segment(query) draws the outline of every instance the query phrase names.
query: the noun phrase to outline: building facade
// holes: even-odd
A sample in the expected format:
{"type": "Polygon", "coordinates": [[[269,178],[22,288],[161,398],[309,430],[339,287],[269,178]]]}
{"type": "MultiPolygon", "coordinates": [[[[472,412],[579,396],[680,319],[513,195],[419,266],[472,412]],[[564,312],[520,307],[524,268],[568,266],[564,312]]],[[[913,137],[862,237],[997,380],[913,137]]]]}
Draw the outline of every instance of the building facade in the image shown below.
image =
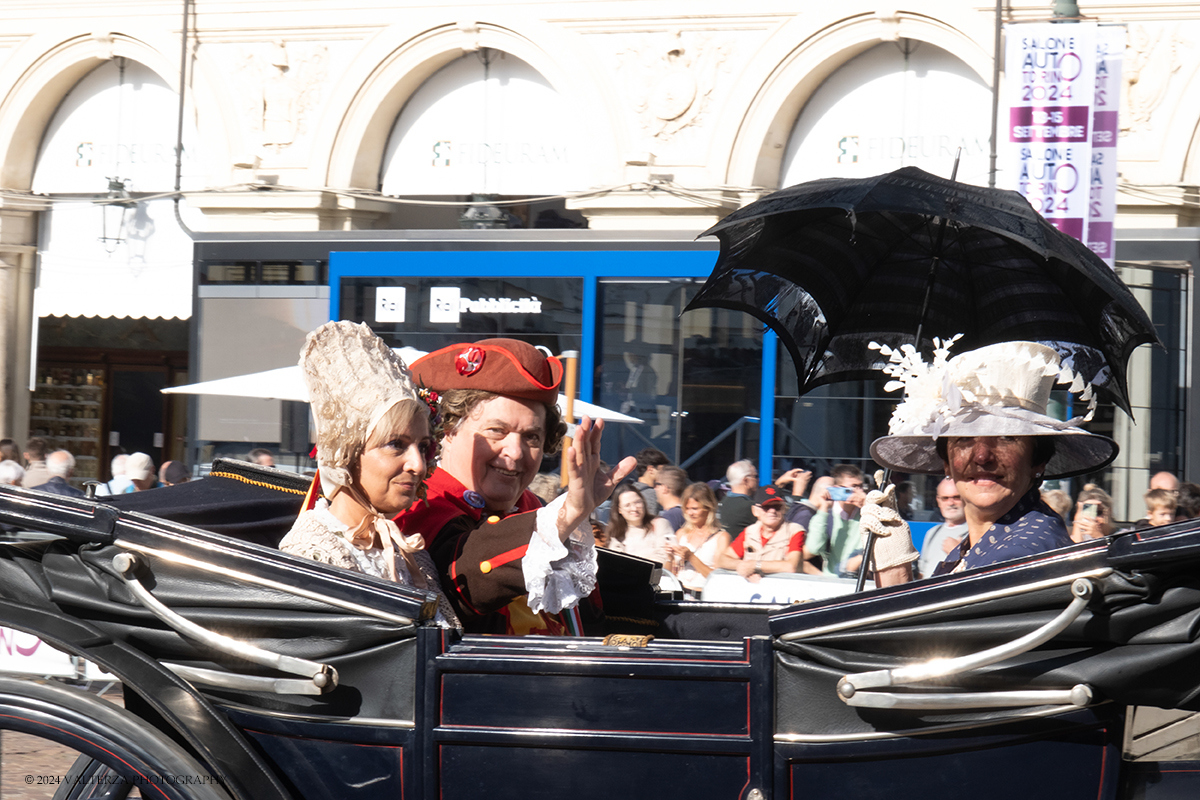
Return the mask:
{"type": "MultiPolygon", "coordinates": [[[[270,413],[230,401],[214,438],[197,433],[197,406],[158,398],[163,385],[224,377],[234,362],[262,369],[290,363],[305,326],[321,321],[324,299],[341,288],[321,281],[329,264],[232,258],[229,274],[197,276],[194,234],[450,230],[473,226],[576,230],[580,239],[623,232],[637,240],[697,235],[728,212],[776,188],[816,177],[871,175],[911,164],[947,176],[960,152],[959,180],[986,185],[991,175],[991,106],[998,12],[992,5],[928,0],[902,8],[867,2],[828,4],[751,0],[735,8],[706,0],[438,3],[137,0],[91,3],[13,0],[0,6],[0,315],[0,432],[20,440],[39,431],[95,453],[97,476],[114,448],[150,450],[157,458],[182,457],[191,437],[223,442],[241,422],[245,444],[279,442],[270,413]],[[199,342],[201,303],[242,324],[248,335],[199,342]],[[253,341],[261,359],[221,359],[219,349],[253,341]]],[[[1143,404],[1172,423],[1112,422],[1133,460],[1125,464],[1129,498],[1147,469],[1162,467],[1184,473],[1190,363],[1192,253],[1185,229],[1200,225],[1200,3],[1084,3],[1083,14],[1126,30],[1119,147],[1118,261],[1137,281],[1172,347],[1171,371],[1135,356],[1137,374],[1171,376],[1143,404]],[[1177,242],[1169,259],[1142,257],[1163,235],[1177,242]]],[[[786,364],[764,382],[762,368],[787,358],[771,350],[739,381],[682,375],[653,389],[682,399],[685,386],[710,386],[695,398],[725,409],[769,410],[787,432],[766,438],[750,427],[742,447],[761,456],[857,458],[890,405],[872,386],[830,388],[815,398],[789,395],[786,364]],[[859,419],[857,431],[826,419],[859,419]],[[757,402],[732,394],[746,386],[757,402]]],[[[680,342],[709,340],[684,317],[661,329],[679,298],[646,285],[634,288],[625,277],[640,348],[604,351],[588,392],[600,400],[614,359],[637,372],[639,350],[673,349],[672,369],[701,364],[680,342]]],[[[1003,2],[998,17],[1006,26],[1048,18],[1050,2],[1003,2]]],[[[749,322],[723,321],[751,351],[764,340],[749,322]]],[[[1001,168],[996,185],[1014,183],[1001,168]]]]}

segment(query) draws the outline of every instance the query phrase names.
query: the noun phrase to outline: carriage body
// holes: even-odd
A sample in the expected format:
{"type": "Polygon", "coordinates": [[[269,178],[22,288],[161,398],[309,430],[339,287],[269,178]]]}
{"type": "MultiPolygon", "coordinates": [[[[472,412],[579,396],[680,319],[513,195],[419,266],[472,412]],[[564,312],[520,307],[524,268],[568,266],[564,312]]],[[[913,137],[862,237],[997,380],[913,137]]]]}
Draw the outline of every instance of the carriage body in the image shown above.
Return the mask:
{"type": "MultiPolygon", "coordinates": [[[[1055,798],[1193,797],[1200,788],[1200,762],[1192,760],[1200,691],[1200,526],[1185,525],[1124,535],[965,574],[784,608],[687,602],[653,593],[649,579],[613,600],[615,627],[633,624],[656,634],[652,641],[462,635],[433,626],[431,595],[311,562],[224,535],[95,502],[0,487],[0,522],[62,538],[0,545],[0,624],[34,634],[54,647],[94,662],[123,681],[125,721],[113,721],[64,687],[44,687],[22,699],[20,682],[0,681],[1,725],[63,741],[125,777],[193,767],[212,782],[166,787],[164,796],[254,799],[553,797],[758,798],[889,797],[1055,798]],[[860,689],[858,706],[839,693],[841,677],[919,666],[934,656],[961,657],[1007,644],[1050,623],[1062,625],[1049,640],[978,668],[885,689],[860,689]],[[144,758],[131,774],[131,757],[107,764],[123,738],[166,741],[158,750],[136,740],[121,745],[144,758]],[[1081,606],[1071,594],[1081,579],[1095,590],[1081,606]],[[1088,687],[1082,702],[1063,700],[1075,686],[1088,687]],[[160,750],[191,762],[153,761],[160,750]],[[1063,623],[1063,610],[1075,602],[1076,616],[1063,623]]],[[[605,561],[600,585],[628,584],[645,563],[605,561]]]]}

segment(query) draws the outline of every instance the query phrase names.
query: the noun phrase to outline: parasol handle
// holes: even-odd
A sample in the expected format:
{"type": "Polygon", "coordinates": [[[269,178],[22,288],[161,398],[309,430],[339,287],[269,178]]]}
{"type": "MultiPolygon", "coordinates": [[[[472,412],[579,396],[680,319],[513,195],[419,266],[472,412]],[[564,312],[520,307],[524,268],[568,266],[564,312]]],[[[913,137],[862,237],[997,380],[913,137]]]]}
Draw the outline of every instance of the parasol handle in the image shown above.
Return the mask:
{"type": "MultiPolygon", "coordinates": [[[[877,536],[873,531],[868,531],[867,539],[864,547],[862,560],[856,581],[855,594],[864,590],[866,578],[869,572],[874,573],[874,547],[877,536]]],[[[881,490],[891,482],[891,469],[887,468],[885,472],[881,486],[877,487],[881,490]]]]}
{"type": "MultiPolygon", "coordinates": [[[[577,390],[578,376],[578,351],[571,350],[562,352],[562,358],[565,362],[564,392],[565,398],[565,415],[568,426],[574,423],[574,398],[577,390]]],[[[563,488],[568,486],[568,472],[565,468],[560,468],[560,484],[563,488]]],[[[565,455],[572,442],[572,436],[564,436],[561,452],[565,455]]]]}
{"type": "Polygon", "coordinates": [[[873,565],[873,550],[876,538],[876,534],[872,531],[868,531],[867,540],[864,547],[863,558],[856,581],[855,593],[862,592],[864,589],[867,575],[869,570],[873,565]]]}

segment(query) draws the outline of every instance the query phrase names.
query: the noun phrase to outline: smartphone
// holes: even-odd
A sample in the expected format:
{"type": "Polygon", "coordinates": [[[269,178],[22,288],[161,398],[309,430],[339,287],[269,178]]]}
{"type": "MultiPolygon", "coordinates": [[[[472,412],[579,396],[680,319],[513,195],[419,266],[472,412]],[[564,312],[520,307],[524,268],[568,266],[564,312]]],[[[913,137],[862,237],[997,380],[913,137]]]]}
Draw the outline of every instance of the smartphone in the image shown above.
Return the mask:
{"type": "Polygon", "coordinates": [[[841,502],[849,500],[853,497],[855,490],[849,487],[831,486],[826,490],[833,501],[841,502]]]}
{"type": "Polygon", "coordinates": [[[1098,518],[1100,510],[1100,504],[1095,502],[1089,502],[1084,504],[1081,512],[1081,516],[1092,518],[1098,518]]]}

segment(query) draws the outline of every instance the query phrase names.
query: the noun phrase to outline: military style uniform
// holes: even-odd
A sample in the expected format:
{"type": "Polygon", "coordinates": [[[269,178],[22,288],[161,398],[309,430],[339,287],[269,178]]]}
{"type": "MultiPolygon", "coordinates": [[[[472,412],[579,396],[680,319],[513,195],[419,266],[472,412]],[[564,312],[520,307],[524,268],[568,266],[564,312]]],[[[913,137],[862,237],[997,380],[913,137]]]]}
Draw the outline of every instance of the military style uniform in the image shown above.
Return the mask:
{"type": "MultiPolygon", "coordinates": [[[[466,488],[445,470],[437,470],[428,482],[427,497],[397,517],[397,523],[405,533],[421,532],[427,540],[427,548],[439,570],[441,582],[467,631],[475,633],[569,635],[578,632],[570,610],[557,614],[531,612],[526,600],[527,592],[522,560],[528,550],[536,525],[536,511],[542,507],[540,500],[529,491],[525,492],[514,509],[503,515],[485,511],[480,497],[466,488]]],[[[580,621],[589,629],[600,617],[598,591],[582,605],[580,621]]]]}
{"type": "MultiPolygon", "coordinates": [[[[566,499],[564,495],[546,508],[526,489],[514,508],[501,512],[486,508],[486,499],[441,467],[427,480],[427,496],[395,519],[406,534],[421,533],[439,571],[442,584],[468,633],[584,635],[584,623],[600,619],[599,596],[595,589],[596,558],[591,530],[574,531],[563,543],[557,530],[557,510],[566,499]],[[531,608],[563,609],[562,613],[534,612],[531,608]]],[[[442,348],[415,361],[411,367],[418,382],[439,393],[476,389],[525,402],[551,405],[556,402],[563,373],[562,363],[525,342],[509,339],[489,339],[442,348]]]]}

